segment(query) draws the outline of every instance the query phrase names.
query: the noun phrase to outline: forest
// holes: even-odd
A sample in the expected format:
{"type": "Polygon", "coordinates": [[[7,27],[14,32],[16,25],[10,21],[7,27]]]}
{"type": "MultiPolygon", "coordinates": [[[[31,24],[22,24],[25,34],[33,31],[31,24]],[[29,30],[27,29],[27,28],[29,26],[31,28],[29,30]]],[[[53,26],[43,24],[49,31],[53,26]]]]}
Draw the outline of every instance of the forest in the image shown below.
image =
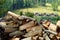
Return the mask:
{"type": "Polygon", "coordinates": [[[1,17],[3,13],[5,16],[5,14],[8,10],[12,11],[18,9],[28,8],[32,8],[40,6],[46,7],[46,3],[47,3],[51,4],[54,11],[57,11],[58,9],[58,5],[60,5],[60,0],[0,0],[0,15],[1,17]]]}

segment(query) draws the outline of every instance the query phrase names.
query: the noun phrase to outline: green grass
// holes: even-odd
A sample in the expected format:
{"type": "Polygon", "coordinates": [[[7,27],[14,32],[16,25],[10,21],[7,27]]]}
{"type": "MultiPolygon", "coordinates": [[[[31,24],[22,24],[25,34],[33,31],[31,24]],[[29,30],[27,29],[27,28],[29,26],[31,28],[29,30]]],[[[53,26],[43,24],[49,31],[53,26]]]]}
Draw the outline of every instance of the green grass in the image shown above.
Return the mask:
{"type": "MultiPolygon", "coordinates": [[[[40,18],[37,18],[39,21],[41,19],[47,20],[48,19],[51,20],[52,23],[56,24],[57,21],[60,20],[60,12],[59,11],[54,11],[52,10],[52,7],[41,7],[41,6],[39,6],[35,8],[24,8],[24,9],[17,9],[17,10],[15,10],[13,12],[17,13],[18,15],[20,12],[23,12],[26,13],[26,12],[35,13],[35,12],[38,12],[38,13],[47,13],[47,14],[51,14],[52,13],[58,14],[59,16],[57,16],[55,17],[55,16],[41,16],[40,18]]],[[[29,13],[28,13],[29,14],[29,13]]],[[[29,16],[29,15],[28,15],[29,16]]],[[[36,18],[36,17],[35,17],[36,18]]]]}
{"type": "Polygon", "coordinates": [[[60,12],[58,11],[54,11],[53,12],[52,7],[38,7],[34,8],[29,8],[19,9],[12,11],[18,14],[22,11],[23,12],[25,13],[26,12],[36,13],[34,12],[42,13],[46,13],[50,14],[51,13],[55,13],[59,15],[60,17],[60,12]]]}

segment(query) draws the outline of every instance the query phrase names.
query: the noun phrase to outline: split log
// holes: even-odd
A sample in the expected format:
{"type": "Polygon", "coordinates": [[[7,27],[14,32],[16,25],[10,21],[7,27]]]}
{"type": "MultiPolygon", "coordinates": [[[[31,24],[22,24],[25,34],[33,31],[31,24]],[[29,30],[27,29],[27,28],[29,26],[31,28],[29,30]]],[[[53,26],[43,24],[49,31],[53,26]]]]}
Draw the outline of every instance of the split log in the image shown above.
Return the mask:
{"type": "Polygon", "coordinates": [[[33,27],[35,24],[35,22],[33,21],[31,21],[19,27],[19,30],[23,30],[29,28],[29,27],[33,27]]]}
{"type": "Polygon", "coordinates": [[[39,37],[40,40],[43,40],[43,37],[39,37]]]}
{"type": "Polygon", "coordinates": [[[56,35],[59,37],[60,37],[60,32],[56,35]]]}
{"type": "Polygon", "coordinates": [[[12,20],[12,16],[8,15],[6,15],[6,16],[2,18],[6,21],[12,20]]]}
{"type": "Polygon", "coordinates": [[[52,39],[54,35],[52,34],[51,34],[48,36],[52,39]]]}
{"type": "Polygon", "coordinates": [[[19,15],[18,15],[10,11],[8,11],[8,15],[10,15],[15,18],[19,18],[21,16],[19,15]]]}
{"type": "Polygon", "coordinates": [[[57,40],[60,40],[60,37],[59,36],[55,36],[57,37],[57,40]]]}
{"type": "Polygon", "coordinates": [[[11,38],[13,39],[9,39],[12,40],[20,40],[20,38],[11,38]]]}
{"type": "Polygon", "coordinates": [[[51,22],[48,20],[44,20],[46,21],[42,22],[44,27],[47,28],[48,28],[51,22]]]}
{"type": "Polygon", "coordinates": [[[42,30],[40,26],[35,26],[37,27],[32,28],[30,32],[29,30],[28,34],[27,32],[25,36],[24,34],[24,37],[29,37],[39,34],[41,34],[42,30]]]}
{"type": "Polygon", "coordinates": [[[56,25],[60,27],[60,19],[56,24],[56,25]]]}
{"type": "Polygon", "coordinates": [[[37,26],[27,28],[26,31],[28,32],[34,30],[35,28],[39,28],[41,27],[37,25],[37,26]]]}
{"type": "Polygon", "coordinates": [[[22,39],[23,40],[31,40],[31,37],[26,38],[22,39]]]}
{"type": "Polygon", "coordinates": [[[49,30],[54,31],[56,32],[57,28],[57,26],[51,23],[50,22],[50,26],[48,28],[49,30]]]}
{"type": "Polygon", "coordinates": [[[13,32],[18,30],[18,28],[5,28],[5,32],[10,33],[8,32],[13,32]]]}
{"type": "Polygon", "coordinates": [[[32,30],[32,28],[35,28],[33,27],[30,27],[25,30],[28,32],[32,30]]]}
{"type": "Polygon", "coordinates": [[[15,31],[11,33],[8,35],[12,37],[15,36],[19,36],[25,34],[23,32],[19,31],[15,31]]]}
{"type": "Polygon", "coordinates": [[[14,28],[18,27],[18,24],[14,24],[14,23],[7,22],[5,28],[7,27],[8,28],[14,28]]]}
{"type": "Polygon", "coordinates": [[[6,22],[0,22],[0,26],[3,27],[7,26],[6,25],[6,22]]]}
{"type": "Polygon", "coordinates": [[[9,28],[18,27],[18,24],[15,24],[11,22],[0,22],[0,26],[4,28],[9,28]]]}
{"type": "Polygon", "coordinates": [[[14,37],[9,40],[20,40],[20,37],[19,36],[15,37],[17,36],[12,36],[14,37]]]}

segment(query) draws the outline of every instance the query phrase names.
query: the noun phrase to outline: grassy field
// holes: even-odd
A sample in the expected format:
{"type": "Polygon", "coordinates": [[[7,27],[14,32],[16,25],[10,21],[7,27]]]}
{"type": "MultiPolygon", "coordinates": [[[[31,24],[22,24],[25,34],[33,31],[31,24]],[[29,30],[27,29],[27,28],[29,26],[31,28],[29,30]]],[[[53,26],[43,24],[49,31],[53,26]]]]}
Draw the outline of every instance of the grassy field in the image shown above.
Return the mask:
{"type": "Polygon", "coordinates": [[[22,11],[23,12],[27,12],[36,13],[34,12],[43,13],[55,13],[59,15],[60,17],[60,12],[58,11],[54,11],[53,12],[52,7],[37,7],[35,8],[27,8],[14,10],[14,12],[18,14],[22,11]]]}
{"type": "Polygon", "coordinates": [[[48,16],[50,17],[46,16],[43,16],[40,18],[45,19],[49,19],[53,22],[52,23],[56,24],[57,21],[60,20],[60,16],[60,12],[58,11],[54,11],[53,12],[52,7],[38,7],[34,8],[29,8],[19,9],[12,11],[18,14],[22,11],[22,12],[26,13],[24,12],[36,13],[34,12],[43,13],[48,13],[46,14],[54,13],[59,15],[59,16],[54,17],[48,16]]]}

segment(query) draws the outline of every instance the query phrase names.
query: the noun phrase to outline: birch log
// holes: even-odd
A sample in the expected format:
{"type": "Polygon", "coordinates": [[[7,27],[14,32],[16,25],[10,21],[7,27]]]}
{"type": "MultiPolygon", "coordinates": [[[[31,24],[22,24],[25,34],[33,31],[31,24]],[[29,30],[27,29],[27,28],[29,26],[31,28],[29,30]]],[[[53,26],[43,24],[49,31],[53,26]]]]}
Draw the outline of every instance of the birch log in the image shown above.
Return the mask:
{"type": "Polygon", "coordinates": [[[8,15],[12,15],[10,16],[18,18],[21,16],[19,15],[18,15],[10,11],[8,11],[8,15]]]}

